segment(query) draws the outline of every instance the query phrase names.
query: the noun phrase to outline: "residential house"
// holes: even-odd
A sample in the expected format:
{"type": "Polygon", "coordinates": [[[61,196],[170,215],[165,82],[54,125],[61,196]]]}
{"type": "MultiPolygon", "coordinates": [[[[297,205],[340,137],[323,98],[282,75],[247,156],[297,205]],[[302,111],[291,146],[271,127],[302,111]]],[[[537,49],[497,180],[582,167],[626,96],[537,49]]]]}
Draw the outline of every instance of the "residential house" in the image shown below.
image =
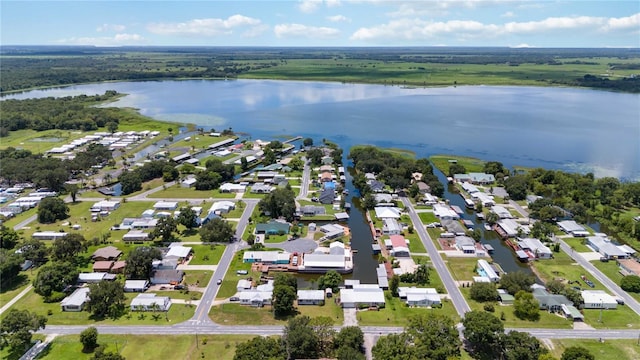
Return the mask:
{"type": "Polygon", "coordinates": [[[581,294],[584,301],[583,309],[616,309],[618,305],[617,299],[602,290],[582,290],[581,294]]]}
{"type": "Polygon", "coordinates": [[[60,304],[62,311],[77,312],[82,311],[86,302],[89,300],[89,295],[90,289],[87,287],[82,287],[76,289],[73,293],[63,299],[60,304]]]}
{"type": "Polygon", "coordinates": [[[187,247],[179,245],[171,245],[168,250],[163,259],[173,259],[180,263],[184,262],[192,253],[192,247],[187,247]]]}
{"type": "Polygon", "coordinates": [[[495,178],[493,174],[479,173],[469,173],[467,174],[454,174],[454,179],[458,182],[470,182],[473,184],[481,184],[486,185],[491,184],[495,182],[495,178]]]}
{"type": "Polygon", "coordinates": [[[209,213],[220,214],[225,214],[235,209],[236,205],[235,202],[231,201],[218,201],[214,203],[213,203],[209,211],[209,213]]]}
{"type": "Polygon", "coordinates": [[[288,264],[290,259],[290,253],[286,252],[274,251],[245,251],[243,255],[243,263],[252,263],[275,264],[288,264]]]}
{"type": "Polygon", "coordinates": [[[172,304],[171,299],[167,296],[158,296],[154,293],[141,293],[131,301],[130,307],[131,311],[160,311],[164,312],[169,311],[172,304]]]}
{"type": "Polygon", "coordinates": [[[121,256],[122,252],[117,248],[113,246],[102,247],[98,249],[91,255],[91,259],[95,261],[107,261],[111,260],[111,261],[115,260],[121,256]]]}
{"type": "Polygon", "coordinates": [[[35,232],[31,235],[33,239],[42,240],[55,240],[60,239],[67,236],[69,234],[65,232],[49,231],[43,231],[41,232],[35,232]]]}
{"type": "Polygon", "coordinates": [[[634,259],[618,259],[617,262],[619,269],[620,273],[624,275],[625,276],[629,275],[633,275],[640,276],[640,263],[634,259]]]}
{"type": "Polygon", "coordinates": [[[149,286],[149,281],[145,280],[125,280],[124,287],[124,291],[127,292],[144,292],[149,286]]]}
{"type": "Polygon", "coordinates": [[[158,211],[163,211],[172,210],[170,211],[176,210],[178,206],[178,202],[170,201],[157,201],[153,206],[154,209],[158,211]]]}
{"type": "MultiPolygon", "coordinates": [[[[395,234],[390,236],[391,243],[392,247],[391,254],[395,257],[410,257],[410,251],[408,245],[408,241],[401,235],[397,235],[395,234]]],[[[389,219],[392,220],[394,219],[389,219]]]]}
{"type": "Polygon", "coordinates": [[[250,280],[246,279],[240,279],[242,280],[238,280],[236,288],[237,292],[240,292],[251,289],[252,287],[252,283],[250,280]]]}
{"type": "Polygon", "coordinates": [[[598,236],[588,236],[586,244],[591,247],[596,251],[600,253],[604,257],[610,259],[619,259],[628,258],[629,254],[618,246],[614,244],[607,238],[602,237],[598,236]]]}
{"type": "Polygon", "coordinates": [[[521,234],[526,235],[531,231],[526,227],[521,225],[512,219],[502,219],[497,222],[498,230],[501,236],[511,238],[515,237],[521,234]]]}
{"type": "Polygon", "coordinates": [[[590,235],[588,231],[586,231],[584,227],[580,225],[576,222],[572,220],[565,220],[557,222],[557,224],[565,233],[570,234],[575,237],[585,237],[590,235]]]}
{"type": "Polygon", "coordinates": [[[324,206],[306,205],[300,207],[299,213],[303,216],[311,216],[322,215],[326,214],[326,210],[324,206]]]}
{"type": "Polygon", "coordinates": [[[343,308],[378,307],[384,307],[385,303],[384,292],[377,284],[359,284],[355,285],[354,284],[352,289],[342,289],[340,292],[340,303],[343,308]]]}
{"type": "Polygon", "coordinates": [[[421,194],[425,194],[430,193],[431,189],[430,186],[425,183],[421,181],[420,181],[416,183],[421,194]]]}
{"type": "Polygon", "coordinates": [[[499,216],[500,219],[510,219],[514,218],[510,211],[505,208],[501,206],[496,205],[491,208],[491,212],[492,212],[499,216]]]}
{"type": "Polygon", "coordinates": [[[93,272],[89,273],[79,273],[77,281],[79,284],[90,283],[97,283],[104,280],[107,281],[112,281],[116,279],[116,276],[113,274],[104,273],[100,272],[93,272]]]}
{"type": "Polygon", "coordinates": [[[557,294],[552,294],[547,291],[544,287],[534,285],[532,288],[533,289],[532,293],[534,297],[539,302],[540,310],[546,310],[550,312],[559,313],[564,312],[562,306],[562,305],[569,306],[573,306],[573,303],[569,300],[563,295],[557,294]]]}
{"type": "Polygon", "coordinates": [[[156,285],[168,285],[166,284],[175,285],[180,284],[182,281],[184,276],[184,272],[180,270],[167,269],[165,270],[155,270],[150,280],[151,284],[156,285]]]}
{"type": "Polygon", "coordinates": [[[551,259],[553,256],[551,249],[542,243],[539,239],[533,238],[523,238],[518,240],[518,244],[522,250],[531,254],[537,259],[551,259]]]}
{"type": "Polygon", "coordinates": [[[290,229],[290,224],[286,222],[271,220],[270,222],[257,224],[255,230],[256,234],[278,235],[279,234],[288,234],[290,229]]]}
{"type": "Polygon", "coordinates": [[[225,183],[220,186],[219,191],[222,193],[242,193],[246,191],[246,186],[241,184],[227,183],[225,183]]]}
{"type": "Polygon", "coordinates": [[[321,193],[319,197],[319,202],[323,204],[332,204],[336,198],[335,189],[331,188],[324,188],[321,193]]]}
{"type": "Polygon", "coordinates": [[[454,211],[451,207],[445,204],[434,204],[433,207],[433,212],[435,216],[442,220],[456,220],[460,219],[460,218],[459,214],[454,211]]]}
{"type": "Polygon", "coordinates": [[[376,218],[381,219],[399,219],[401,216],[401,211],[399,208],[395,207],[381,207],[379,206],[374,208],[375,214],[376,214],[376,218]]]}
{"type": "Polygon", "coordinates": [[[482,277],[488,278],[490,281],[494,282],[498,282],[500,278],[499,274],[498,273],[494,267],[489,264],[486,260],[481,259],[477,261],[477,266],[476,270],[478,274],[482,277]]]}
{"type": "Polygon", "coordinates": [[[182,181],[181,183],[181,187],[185,188],[189,188],[194,187],[197,181],[195,177],[193,178],[188,178],[182,181]]]}
{"type": "Polygon", "coordinates": [[[402,233],[403,229],[396,219],[390,218],[387,218],[383,219],[383,224],[382,233],[385,235],[398,235],[402,233]]]}
{"type": "Polygon", "coordinates": [[[94,262],[93,267],[92,265],[93,272],[102,272],[109,273],[114,263],[113,261],[108,260],[106,261],[98,261],[94,262]]]}
{"type": "Polygon", "coordinates": [[[322,290],[297,290],[297,303],[299,306],[304,305],[324,305],[325,299],[325,292],[322,290]]]}
{"type": "Polygon", "coordinates": [[[98,202],[97,202],[90,208],[91,212],[113,211],[117,209],[120,205],[120,201],[111,201],[103,200],[98,202]]]}
{"type": "Polygon", "coordinates": [[[261,183],[256,183],[251,186],[251,190],[250,191],[251,193],[266,194],[271,192],[274,188],[270,185],[260,182],[261,183]]]}
{"type": "Polygon", "coordinates": [[[128,233],[123,235],[122,240],[125,242],[136,242],[149,240],[149,233],[139,230],[130,230],[128,233]]]}
{"type": "Polygon", "coordinates": [[[476,252],[476,242],[473,238],[466,236],[456,236],[455,239],[455,243],[457,248],[461,251],[466,254],[475,254],[476,252]]]}
{"type": "Polygon", "coordinates": [[[408,306],[418,307],[441,306],[441,301],[440,297],[437,292],[435,288],[427,288],[405,287],[399,287],[398,290],[399,297],[406,302],[408,306]]]}
{"type": "Polygon", "coordinates": [[[345,235],[345,229],[346,228],[341,225],[337,224],[325,224],[320,227],[319,230],[325,234],[324,238],[329,239],[333,239],[338,238],[345,235]]]}

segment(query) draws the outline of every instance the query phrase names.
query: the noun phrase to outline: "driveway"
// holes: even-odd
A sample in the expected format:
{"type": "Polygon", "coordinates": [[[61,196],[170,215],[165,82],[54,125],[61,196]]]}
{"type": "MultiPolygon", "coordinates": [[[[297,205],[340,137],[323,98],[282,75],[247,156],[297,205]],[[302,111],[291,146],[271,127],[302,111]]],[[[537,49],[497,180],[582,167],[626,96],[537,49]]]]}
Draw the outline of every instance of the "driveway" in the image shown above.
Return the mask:
{"type": "Polygon", "coordinates": [[[318,247],[317,243],[313,240],[305,238],[299,238],[294,240],[277,243],[265,243],[264,245],[269,248],[280,248],[290,253],[298,252],[299,253],[309,253],[314,251],[318,247]]]}
{"type": "Polygon", "coordinates": [[[344,308],[343,311],[344,319],[343,326],[358,326],[357,317],[357,309],[353,308],[344,308]]]}

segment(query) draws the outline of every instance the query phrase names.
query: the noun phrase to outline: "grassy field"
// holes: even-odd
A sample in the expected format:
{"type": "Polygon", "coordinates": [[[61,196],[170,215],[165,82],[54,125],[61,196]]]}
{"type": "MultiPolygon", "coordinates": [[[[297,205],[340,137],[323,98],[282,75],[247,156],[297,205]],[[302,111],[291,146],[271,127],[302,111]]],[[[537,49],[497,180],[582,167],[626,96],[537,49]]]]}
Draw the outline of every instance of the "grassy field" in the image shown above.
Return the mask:
{"type": "MultiPolygon", "coordinates": [[[[230,303],[212,307],[209,314],[211,319],[215,322],[222,325],[285,325],[291,316],[280,318],[274,318],[271,306],[267,306],[262,308],[255,308],[234,303],[230,303]]],[[[343,311],[339,305],[328,299],[323,306],[296,306],[297,311],[294,316],[301,315],[305,315],[312,317],[326,316],[332,319],[335,325],[341,325],[343,322],[343,311]]]]}
{"type": "Polygon", "coordinates": [[[194,300],[198,300],[202,298],[202,293],[197,291],[193,291],[177,290],[171,290],[167,291],[152,291],[159,296],[167,296],[173,299],[194,300]]]}
{"type": "Polygon", "coordinates": [[[603,310],[602,312],[597,309],[584,309],[583,312],[586,323],[597,329],[640,329],[640,317],[632,310],[627,306],[619,306],[615,309],[603,310]]]}
{"type": "Polygon", "coordinates": [[[475,271],[475,268],[477,264],[477,258],[449,257],[444,256],[443,259],[446,263],[454,279],[458,281],[472,281],[472,278],[477,275],[475,271]]]}
{"type": "Polygon", "coordinates": [[[574,346],[578,346],[586,348],[590,353],[594,355],[596,360],[634,360],[640,358],[640,346],[637,339],[605,340],[603,343],[597,340],[583,339],[554,339],[552,341],[554,348],[549,352],[559,359],[566,348],[574,346]]]}
{"type": "Polygon", "coordinates": [[[434,155],[429,158],[433,165],[437,168],[443,172],[444,174],[448,174],[450,164],[449,160],[456,160],[458,164],[464,166],[467,172],[482,172],[485,161],[476,158],[453,155],[434,155]]]}
{"type": "MultiPolygon", "coordinates": [[[[618,265],[614,261],[610,261],[605,263],[600,261],[592,261],[591,263],[610,279],[616,283],[619,284],[623,276],[624,275],[620,274],[618,265]]],[[[640,301],[640,293],[634,293],[628,292],[628,294],[635,298],[638,301],[640,301]]]]}
{"type": "MultiPolygon", "coordinates": [[[[565,318],[545,311],[540,311],[540,319],[536,321],[519,320],[514,314],[513,306],[509,305],[502,305],[498,302],[489,302],[493,305],[495,310],[494,315],[500,318],[503,313],[504,317],[503,323],[505,327],[518,328],[547,328],[572,329],[572,321],[565,318]]],[[[469,295],[470,292],[470,288],[459,288],[472,310],[478,310],[483,311],[484,304],[471,299],[469,295]]]]}
{"type": "Polygon", "coordinates": [[[178,184],[172,186],[148,195],[148,198],[164,198],[187,199],[194,199],[201,198],[205,199],[212,198],[234,198],[236,194],[232,193],[222,193],[217,190],[196,190],[193,188],[185,188],[178,184]]]}
{"type": "MultiPolygon", "coordinates": [[[[185,321],[193,316],[196,307],[179,304],[173,304],[170,309],[166,317],[164,312],[159,320],[152,319],[151,313],[145,314],[143,319],[138,312],[130,312],[117,319],[104,319],[98,320],[91,318],[91,314],[85,311],[79,312],[62,312],[59,302],[53,303],[44,303],[43,298],[31,291],[11,308],[18,309],[27,309],[36,313],[47,317],[48,320],[47,325],[83,325],[87,324],[104,325],[171,325],[185,321]],[[51,315],[48,315],[50,310],[51,315]]],[[[138,294],[126,293],[128,301],[124,302],[127,306],[129,301],[138,294]]]]}
{"type": "MultiPolygon", "coordinates": [[[[98,343],[106,347],[106,351],[118,352],[128,360],[158,359],[175,360],[215,359],[222,360],[232,360],[234,356],[236,345],[249,340],[255,336],[245,335],[166,335],[161,336],[153,335],[107,335],[99,334],[98,343]]],[[[57,337],[39,359],[49,360],[64,359],[89,360],[94,354],[83,353],[81,344],[76,334],[57,337]]]]}
{"type": "Polygon", "coordinates": [[[188,264],[192,265],[213,265],[218,264],[224,252],[226,247],[222,245],[188,245],[193,248],[194,255],[188,264]]]}
{"type": "Polygon", "coordinates": [[[532,264],[537,274],[546,282],[554,279],[577,280],[581,281],[579,287],[588,288],[584,282],[580,280],[580,276],[584,275],[595,284],[595,290],[606,290],[606,288],[594,278],[590,277],[587,271],[576,263],[564,252],[557,253],[554,253],[554,259],[535,261],[532,264]]]}
{"type": "Polygon", "coordinates": [[[586,239],[584,238],[563,238],[563,242],[564,240],[571,248],[577,252],[591,252],[594,251],[587,246],[585,244],[586,239]]]}
{"type": "Polygon", "coordinates": [[[433,212],[419,212],[418,215],[422,223],[425,225],[435,222],[439,222],[438,218],[437,218],[433,212]]]}
{"type": "Polygon", "coordinates": [[[209,282],[212,275],[213,275],[213,271],[207,270],[190,270],[185,272],[184,280],[183,280],[185,284],[196,285],[202,287],[206,287],[209,282]]]}
{"type": "Polygon", "coordinates": [[[427,253],[426,249],[419,236],[415,232],[412,234],[406,234],[405,238],[409,240],[409,249],[411,253],[427,253]]]}
{"type": "Polygon", "coordinates": [[[357,316],[359,326],[405,326],[409,318],[418,314],[429,312],[446,315],[452,318],[456,323],[459,319],[452,303],[444,300],[442,308],[435,308],[431,309],[425,308],[412,308],[407,306],[403,301],[398,298],[392,297],[393,298],[386,297],[386,307],[377,311],[358,311],[357,316]]]}
{"type": "Polygon", "coordinates": [[[0,290],[0,304],[5,304],[12,299],[27,287],[31,284],[32,279],[35,277],[36,273],[35,271],[26,271],[20,273],[12,284],[1,289],[0,290]]]}
{"type": "Polygon", "coordinates": [[[260,279],[260,272],[251,272],[251,264],[242,262],[244,252],[242,251],[236,253],[224,278],[216,297],[218,299],[228,298],[235,294],[237,290],[236,287],[238,280],[250,277],[254,279],[260,279]],[[235,272],[238,270],[246,270],[250,273],[247,275],[239,275],[235,272]]]}

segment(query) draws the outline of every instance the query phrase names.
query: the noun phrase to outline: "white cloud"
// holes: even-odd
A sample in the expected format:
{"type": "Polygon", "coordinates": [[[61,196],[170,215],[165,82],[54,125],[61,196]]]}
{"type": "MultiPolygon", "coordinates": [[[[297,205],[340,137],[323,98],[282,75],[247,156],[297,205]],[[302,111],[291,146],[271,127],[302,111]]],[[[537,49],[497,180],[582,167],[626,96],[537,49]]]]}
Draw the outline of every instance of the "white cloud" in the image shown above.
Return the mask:
{"type": "Polygon", "coordinates": [[[286,37],[295,37],[318,38],[332,38],[337,36],[341,33],[338,29],[326,27],[318,27],[310,26],[299,24],[279,24],[275,26],[274,31],[275,35],[279,38],[286,37]]]}
{"type": "Polygon", "coordinates": [[[261,35],[269,30],[269,26],[265,24],[261,24],[261,25],[254,26],[243,32],[241,36],[251,38],[253,37],[257,37],[261,35]]]}
{"type": "Polygon", "coordinates": [[[608,19],[607,23],[603,28],[603,30],[620,30],[633,29],[638,30],[640,27],[640,13],[635,14],[628,17],[616,18],[612,18],[608,19]]]}
{"type": "Polygon", "coordinates": [[[113,46],[132,45],[143,43],[145,39],[141,35],[137,34],[120,33],[110,37],[75,37],[63,39],[58,40],[57,43],[65,44],[80,45],[109,46],[113,46]]]}
{"type": "Polygon", "coordinates": [[[302,12],[307,13],[311,13],[315,11],[321,6],[323,1],[321,0],[302,0],[298,6],[298,7],[302,12]]]}
{"type": "Polygon", "coordinates": [[[331,8],[341,6],[341,0],[302,0],[298,5],[299,10],[305,13],[313,13],[324,4],[327,7],[331,8]]]}
{"type": "Polygon", "coordinates": [[[359,41],[374,41],[380,39],[388,39],[411,40],[436,38],[440,36],[453,36],[460,40],[484,37],[485,38],[492,38],[505,35],[534,34],[557,31],[585,31],[598,32],[631,30],[636,31],[640,26],[640,13],[628,17],[616,18],[592,17],[588,16],[560,17],[551,17],[538,21],[516,22],[510,22],[503,24],[494,24],[468,20],[452,20],[444,22],[437,22],[424,20],[417,18],[405,18],[393,19],[387,23],[371,27],[358,28],[349,39],[359,41]]]}
{"type": "Polygon", "coordinates": [[[213,36],[225,34],[231,34],[235,28],[248,27],[257,27],[261,26],[261,20],[237,14],[231,16],[226,19],[215,18],[195,19],[186,22],[174,23],[153,23],[148,25],[147,29],[154,34],[167,35],[181,35],[204,36],[213,36]]]}
{"type": "Polygon", "coordinates": [[[116,32],[120,32],[125,31],[126,27],[125,25],[115,24],[109,24],[105,23],[97,27],[96,30],[98,32],[112,31],[116,32]]]}
{"type": "Polygon", "coordinates": [[[508,11],[504,13],[500,16],[502,17],[505,18],[510,18],[515,16],[515,15],[512,11],[508,11]]]}
{"type": "Polygon", "coordinates": [[[528,44],[524,43],[523,43],[513,46],[509,46],[512,48],[531,48],[535,47],[528,44]]]}
{"type": "Polygon", "coordinates": [[[351,19],[342,15],[336,15],[332,16],[328,16],[327,19],[328,20],[332,22],[351,22],[351,19]]]}

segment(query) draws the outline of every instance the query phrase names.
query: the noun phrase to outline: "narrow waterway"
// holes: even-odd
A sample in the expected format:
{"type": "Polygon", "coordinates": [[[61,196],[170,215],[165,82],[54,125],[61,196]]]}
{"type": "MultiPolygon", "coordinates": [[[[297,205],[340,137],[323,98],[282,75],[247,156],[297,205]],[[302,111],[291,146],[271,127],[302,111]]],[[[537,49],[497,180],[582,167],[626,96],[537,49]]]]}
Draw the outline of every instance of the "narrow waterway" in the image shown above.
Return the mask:
{"type": "Polygon", "coordinates": [[[474,224],[474,228],[478,228],[482,230],[482,243],[491,245],[495,250],[491,255],[494,261],[498,263],[506,272],[522,271],[529,274],[533,274],[529,266],[519,261],[510,247],[508,247],[495,231],[488,231],[484,229],[483,222],[477,219],[473,210],[466,208],[463,197],[458,193],[453,192],[454,185],[448,183],[445,175],[438,170],[435,170],[436,174],[441,182],[446,185],[443,197],[449,201],[450,205],[455,205],[463,209],[465,213],[461,217],[465,220],[471,220],[474,224]]]}

